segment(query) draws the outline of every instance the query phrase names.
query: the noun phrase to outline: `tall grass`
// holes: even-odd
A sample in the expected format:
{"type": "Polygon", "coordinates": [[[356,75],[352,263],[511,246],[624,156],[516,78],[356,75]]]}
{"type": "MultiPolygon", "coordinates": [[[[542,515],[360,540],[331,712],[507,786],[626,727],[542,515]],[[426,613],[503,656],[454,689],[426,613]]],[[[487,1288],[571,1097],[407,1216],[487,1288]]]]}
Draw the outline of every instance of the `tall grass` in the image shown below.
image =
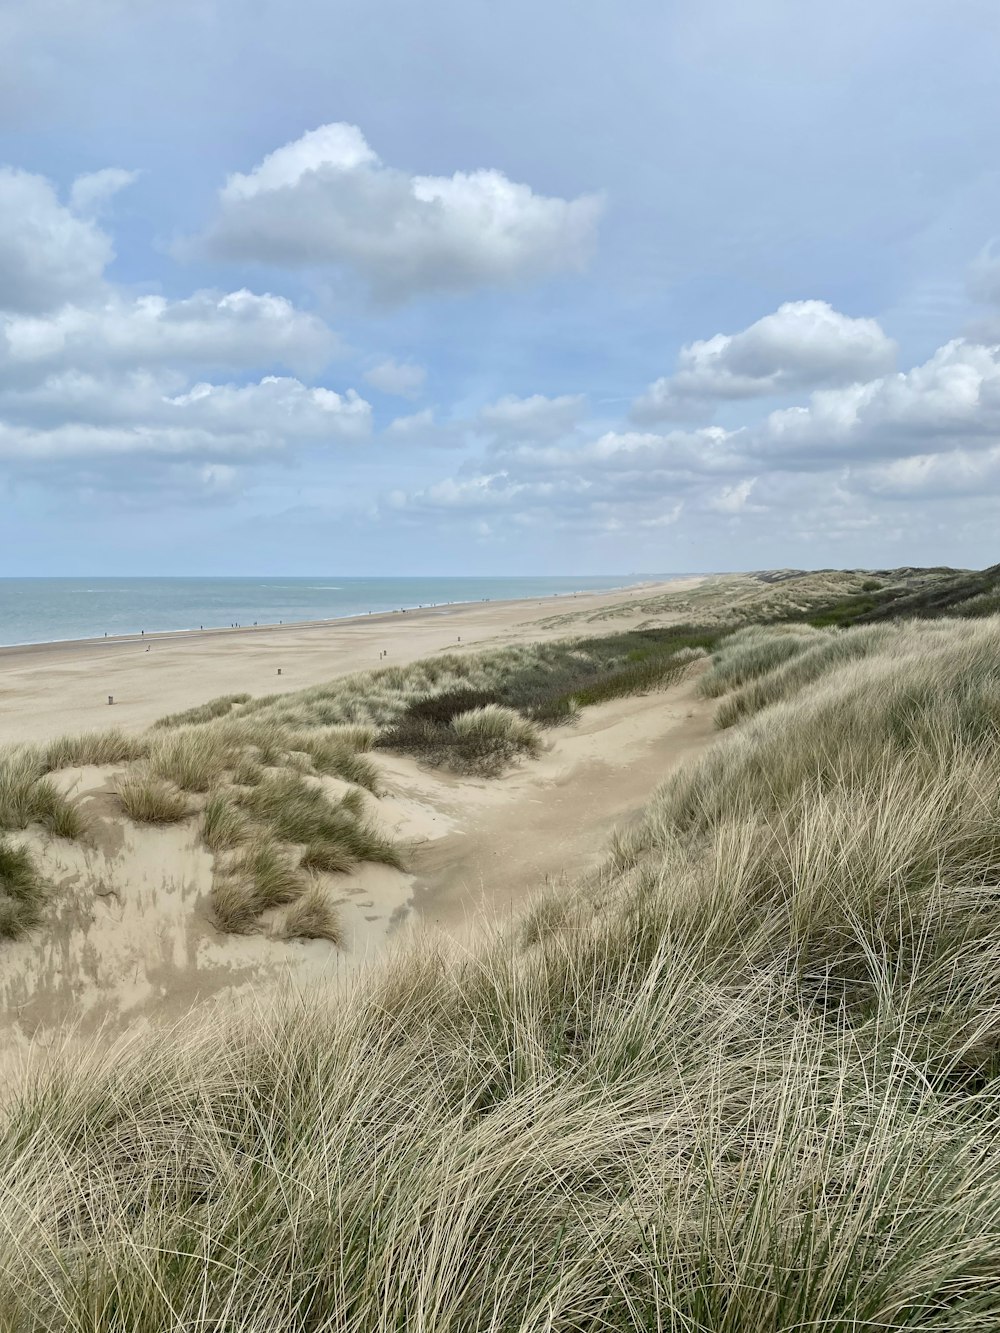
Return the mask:
{"type": "Polygon", "coordinates": [[[259,836],[244,846],[223,873],[215,877],[212,893],[212,905],[217,923],[222,930],[234,933],[245,934],[256,928],[262,914],[276,907],[295,902],[305,891],[307,884],[294,859],[283,848],[266,837],[259,836]]]}
{"type": "Polygon", "coordinates": [[[45,886],[30,852],[24,847],[0,836],[0,939],[17,939],[37,923],[45,890],[45,886]]]}
{"type": "Polygon", "coordinates": [[[191,812],[190,802],[182,791],[155,773],[147,770],[135,769],[119,777],[116,782],[116,791],[122,810],[131,819],[139,823],[158,824],[174,823],[185,819],[191,812]]]}
{"type": "Polygon", "coordinates": [[[215,1329],[342,1333],[676,1330],[685,1333],[900,1330],[970,1333],[1000,1326],[996,1257],[1000,1225],[1000,621],[906,628],[768,706],[663,785],[637,830],[623,834],[605,866],[562,895],[550,894],[513,929],[458,950],[431,941],[400,951],[351,992],[193,1023],[117,1051],[89,1054],[23,1086],[0,1126],[0,1330],[215,1329]]]}
{"type": "Polygon", "coordinates": [[[0,830],[22,830],[36,823],[58,837],[79,838],[85,830],[85,822],[76,806],[62,795],[46,775],[45,762],[40,752],[30,747],[21,747],[0,752],[0,830]]]}

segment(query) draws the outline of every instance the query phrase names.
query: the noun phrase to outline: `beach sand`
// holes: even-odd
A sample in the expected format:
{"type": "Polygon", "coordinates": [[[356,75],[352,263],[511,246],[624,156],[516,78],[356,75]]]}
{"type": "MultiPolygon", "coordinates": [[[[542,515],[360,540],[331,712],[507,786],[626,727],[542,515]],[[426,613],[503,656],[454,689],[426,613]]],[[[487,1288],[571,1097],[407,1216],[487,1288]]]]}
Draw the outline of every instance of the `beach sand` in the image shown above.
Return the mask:
{"type": "MultiPolygon", "coordinates": [[[[221,694],[247,692],[255,696],[301,689],[352,671],[402,664],[453,648],[560,638],[583,630],[538,626],[559,611],[590,611],[627,604],[656,590],[694,586],[703,580],[696,577],[610,593],[563,595],[532,601],[479,602],[295,625],[197,631],[0,648],[0,744],[49,739],[75,732],[112,726],[133,730],[144,728],[164,715],[202,703],[221,694]]],[[[633,622],[627,616],[615,621],[615,628],[628,628],[633,622]]]]}
{"type": "MultiPolygon", "coordinates": [[[[113,793],[115,769],[68,769],[56,776],[60,787],[80,802],[93,833],[84,844],[67,843],[34,830],[25,835],[55,887],[41,925],[22,940],[0,944],[0,1066],[63,1044],[68,1026],[78,1038],[177,1019],[199,1000],[266,995],[270,987],[349,983],[358,970],[415,929],[440,931],[463,942],[485,922],[505,920],[539,892],[598,865],[612,830],[637,816],[660,780],[712,739],[711,705],[697,694],[698,662],[685,680],[662,691],[587,708],[575,725],[548,733],[544,754],[491,781],[455,777],[391,754],[374,754],[385,790],[380,799],[366,798],[369,816],[403,848],[406,871],[371,864],[328,880],[345,935],[342,949],[323,941],[281,940],[264,933],[241,937],[218,932],[209,911],[213,859],[200,842],[198,818],[165,828],[139,827],[123,819],[113,793]]],[[[494,644],[566,635],[537,625],[554,611],[550,601],[476,605],[328,625],[155,638],[150,653],[132,643],[54,645],[0,653],[5,740],[40,739],[113,722],[139,728],[169,710],[192,706],[220,693],[300,688],[346,671],[378,665],[378,651],[388,648],[390,661],[404,662],[461,644],[494,644]],[[92,698],[94,677],[123,701],[113,707],[92,698]]],[[[632,593],[575,598],[583,610],[627,605],[632,593]]],[[[615,630],[631,624],[628,615],[613,621],[615,630]]]]}

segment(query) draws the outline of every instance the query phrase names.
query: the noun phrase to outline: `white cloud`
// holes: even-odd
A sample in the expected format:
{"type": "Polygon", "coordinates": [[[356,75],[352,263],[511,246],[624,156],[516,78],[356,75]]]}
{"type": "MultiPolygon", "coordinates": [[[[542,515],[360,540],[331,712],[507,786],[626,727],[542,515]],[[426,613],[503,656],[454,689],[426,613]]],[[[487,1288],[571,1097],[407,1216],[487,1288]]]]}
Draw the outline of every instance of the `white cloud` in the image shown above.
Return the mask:
{"type": "Polygon", "coordinates": [[[808,406],[783,409],[772,413],[759,434],[757,449],[764,457],[796,459],[804,463],[856,456],[874,458],[923,454],[959,446],[984,447],[1000,439],[1000,348],[955,340],[938,349],[927,362],[904,373],[883,376],[863,384],[814,393],[808,406]]]}
{"type": "Polygon", "coordinates": [[[977,300],[1000,305],[1000,239],[994,238],[983,249],[970,267],[968,279],[969,292],[977,300]]]}
{"type": "Polygon", "coordinates": [[[0,310],[41,314],[70,301],[90,300],[102,292],[104,270],[114,256],[110,238],[90,219],[79,217],[61,203],[51,182],[44,177],[8,167],[0,167],[0,310]]]}
{"type": "Polygon", "coordinates": [[[949,452],[920,455],[898,460],[854,474],[855,485],[872,494],[898,500],[923,499],[936,500],[958,496],[975,496],[995,492],[1000,481],[1000,444],[982,451],[953,450],[949,452]]]}
{"type": "Polygon", "coordinates": [[[499,440],[538,440],[559,438],[576,427],[583,412],[584,400],[581,395],[566,395],[550,398],[539,393],[528,397],[506,396],[482,408],[475,416],[473,427],[499,440]]]}
{"type": "Polygon", "coordinates": [[[139,172],[118,168],[105,168],[94,172],[81,175],[74,180],[70,192],[70,205],[73,211],[86,217],[96,217],[104,212],[116,194],[134,182],[139,176],[139,172]]]}
{"type": "Polygon", "coordinates": [[[370,434],[371,408],[351,389],[342,395],[326,388],[311,388],[292,378],[270,376],[246,385],[200,383],[185,392],[166,395],[153,377],[138,374],[123,386],[76,374],[52,379],[29,395],[12,393],[0,397],[0,459],[16,464],[79,459],[100,460],[126,457],[195,458],[206,464],[216,461],[246,461],[265,456],[279,456],[299,444],[362,440],[370,434]]]}
{"type": "Polygon", "coordinates": [[[581,268],[590,254],[601,206],[600,198],[589,195],[570,200],[539,195],[495,170],[460,171],[449,177],[411,175],[383,164],[354,125],[327,124],[272,152],[249,172],[232,174],[219,194],[218,211],[200,246],[215,258],[282,266],[339,266],[357,272],[380,298],[399,301],[424,291],[462,292],[484,285],[503,285],[550,273],[581,268]]]}
{"type": "Polygon", "coordinates": [[[706,501],[706,508],[722,514],[758,513],[765,511],[766,506],[751,503],[750,498],[758,479],[754,477],[745,479],[738,483],[722,488],[719,492],[708,497],[706,501]]]}
{"type": "Polygon", "coordinates": [[[894,365],[896,348],[874,319],[846,317],[822,300],[786,302],[776,311],[734,335],[721,334],[682,347],[675,374],[659,379],[633,404],[632,417],[641,422],[689,418],[707,414],[718,401],[766,396],[820,386],[850,384],[887,371],[894,365]]]}
{"type": "Polygon", "coordinates": [[[170,365],[237,368],[279,364],[296,369],[319,369],[337,349],[337,339],[319,318],[297,309],[283,297],[255,294],[245,289],[226,294],[204,290],[178,302],[151,295],[128,301],[115,294],[92,306],[68,305],[49,315],[0,315],[0,379],[43,373],[65,366],[98,370],[113,367],[170,365]]]}
{"type": "Polygon", "coordinates": [[[364,377],[367,383],[381,392],[391,395],[407,398],[417,397],[422,389],[426,378],[426,372],[423,367],[410,363],[400,363],[390,358],[383,361],[365,373],[364,377]]]}

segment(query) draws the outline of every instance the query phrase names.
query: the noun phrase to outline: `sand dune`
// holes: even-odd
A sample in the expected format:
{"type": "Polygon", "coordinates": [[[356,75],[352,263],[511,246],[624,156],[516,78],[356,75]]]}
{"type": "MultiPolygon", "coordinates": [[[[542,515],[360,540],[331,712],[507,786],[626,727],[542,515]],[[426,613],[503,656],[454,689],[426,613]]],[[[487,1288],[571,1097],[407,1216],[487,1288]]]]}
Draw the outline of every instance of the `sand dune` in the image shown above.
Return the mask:
{"type": "Polygon", "coordinates": [[[2,946],[0,1051],[7,1061],[63,1041],[67,1024],[82,1034],[175,1019],[197,1001],[289,984],[344,980],[412,928],[424,926],[460,934],[483,916],[502,916],[556,877],[575,874],[596,862],[612,827],[636,813],[671,767],[711,738],[710,706],[697,697],[693,677],[669,689],[588,709],[576,726],[551,732],[545,754],[493,781],[458,779],[397,756],[377,755],[386,790],[381,799],[368,798],[372,818],[405,849],[406,871],[368,864],[354,873],[323,877],[344,926],[342,949],[325,941],[281,940],[266,933],[235,937],[215,930],[208,908],[213,859],[199,839],[197,818],[165,828],[139,827],[124,819],[112,794],[114,769],[69,769],[57,776],[61,788],[82,802],[93,830],[86,844],[73,844],[38,833],[28,835],[55,887],[42,925],[24,940],[2,946]]]}

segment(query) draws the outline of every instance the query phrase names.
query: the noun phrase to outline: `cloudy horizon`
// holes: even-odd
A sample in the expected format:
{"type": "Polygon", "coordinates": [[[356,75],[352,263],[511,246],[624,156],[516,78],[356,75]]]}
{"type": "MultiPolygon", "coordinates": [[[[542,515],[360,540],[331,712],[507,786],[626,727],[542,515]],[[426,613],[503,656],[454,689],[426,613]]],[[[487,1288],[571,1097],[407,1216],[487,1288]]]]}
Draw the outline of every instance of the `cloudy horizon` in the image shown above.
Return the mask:
{"type": "Polygon", "coordinates": [[[984,566],[1000,560],[1000,166],[994,141],[1000,12],[982,0],[957,0],[946,13],[929,0],[806,13],[790,0],[532,7],[518,0],[498,11],[477,0],[296,6],[181,0],[169,10],[117,0],[42,0],[30,7],[0,1],[0,32],[8,74],[0,100],[0,574],[546,574],[928,564],[984,566]]]}

